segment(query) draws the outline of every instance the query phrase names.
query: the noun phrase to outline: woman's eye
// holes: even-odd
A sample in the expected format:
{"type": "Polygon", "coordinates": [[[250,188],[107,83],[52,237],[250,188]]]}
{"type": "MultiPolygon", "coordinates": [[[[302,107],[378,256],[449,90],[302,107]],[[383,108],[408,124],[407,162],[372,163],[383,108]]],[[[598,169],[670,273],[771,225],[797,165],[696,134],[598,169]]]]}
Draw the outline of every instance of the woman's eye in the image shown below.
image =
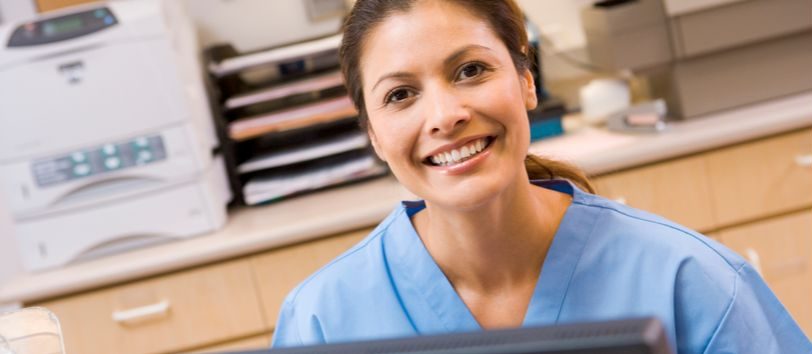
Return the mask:
{"type": "Polygon", "coordinates": [[[386,103],[397,103],[405,100],[411,97],[413,95],[412,94],[409,90],[405,89],[397,89],[393,91],[386,97],[386,103]]]}
{"type": "Polygon", "coordinates": [[[469,79],[475,77],[479,75],[484,71],[484,67],[480,64],[475,63],[471,63],[465,65],[460,71],[458,75],[458,80],[464,80],[469,79]]]}

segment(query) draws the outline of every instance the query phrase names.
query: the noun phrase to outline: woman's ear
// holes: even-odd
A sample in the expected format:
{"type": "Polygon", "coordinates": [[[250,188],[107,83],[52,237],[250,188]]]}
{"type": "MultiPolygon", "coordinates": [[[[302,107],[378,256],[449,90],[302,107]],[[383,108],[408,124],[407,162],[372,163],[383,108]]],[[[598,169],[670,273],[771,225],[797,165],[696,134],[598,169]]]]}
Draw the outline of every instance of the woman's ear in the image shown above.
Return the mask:
{"type": "Polygon", "coordinates": [[[525,69],[520,76],[520,80],[522,85],[522,89],[525,101],[526,109],[531,110],[536,108],[538,104],[538,98],[536,94],[536,90],[534,81],[532,73],[529,69],[525,69]]]}
{"type": "Polygon", "coordinates": [[[377,139],[371,127],[367,127],[367,133],[374,151],[380,160],[386,162],[386,160],[381,151],[378,144],[377,139]]]}

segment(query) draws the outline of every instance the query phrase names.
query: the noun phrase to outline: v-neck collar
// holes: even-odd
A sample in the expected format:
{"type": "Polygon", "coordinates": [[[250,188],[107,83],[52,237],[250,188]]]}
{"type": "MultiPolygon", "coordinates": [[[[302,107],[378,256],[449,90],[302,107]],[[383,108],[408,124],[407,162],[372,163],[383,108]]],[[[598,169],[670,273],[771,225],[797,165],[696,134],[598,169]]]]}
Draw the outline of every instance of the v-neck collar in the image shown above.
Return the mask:
{"type": "MultiPolygon", "coordinates": [[[[384,240],[384,249],[393,283],[399,293],[402,304],[419,334],[474,331],[482,328],[428,251],[411,223],[411,216],[426,207],[422,201],[412,202],[403,202],[401,213],[392,223],[384,240]]],[[[573,199],[562,219],[546,257],[522,325],[536,325],[556,323],[568,288],[584,246],[592,231],[597,215],[584,215],[595,211],[582,207],[590,196],[564,180],[532,181],[536,185],[572,195],[573,199]]]]}
{"type": "Polygon", "coordinates": [[[563,304],[585,246],[592,235],[598,219],[600,209],[587,207],[592,196],[582,191],[567,181],[553,180],[550,185],[543,183],[537,185],[573,195],[572,202],[566,211],[560,223],[544,262],[530,303],[523,322],[523,326],[553,324],[558,322],[563,304]]]}

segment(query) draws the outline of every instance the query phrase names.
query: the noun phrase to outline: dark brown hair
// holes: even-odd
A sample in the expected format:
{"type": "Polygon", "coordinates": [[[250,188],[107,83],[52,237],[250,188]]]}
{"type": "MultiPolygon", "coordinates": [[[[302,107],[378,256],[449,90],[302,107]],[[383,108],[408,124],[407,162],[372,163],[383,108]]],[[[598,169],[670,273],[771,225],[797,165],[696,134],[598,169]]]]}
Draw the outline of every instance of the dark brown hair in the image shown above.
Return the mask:
{"type": "MultiPolygon", "coordinates": [[[[359,123],[363,129],[368,129],[368,119],[363,92],[360,64],[365,39],[374,27],[395,13],[408,11],[417,0],[358,0],[343,24],[343,38],[339,53],[342,71],[347,88],[356,108],[359,113],[359,123]]],[[[531,68],[528,54],[529,46],[522,12],[514,0],[453,0],[462,7],[486,21],[507,48],[518,73],[531,68]]],[[[543,179],[562,178],[570,180],[589,192],[595,192],[586,175],[576,167],[566,163],[529,154],[524,162],[530,179],[543,179]]]]}

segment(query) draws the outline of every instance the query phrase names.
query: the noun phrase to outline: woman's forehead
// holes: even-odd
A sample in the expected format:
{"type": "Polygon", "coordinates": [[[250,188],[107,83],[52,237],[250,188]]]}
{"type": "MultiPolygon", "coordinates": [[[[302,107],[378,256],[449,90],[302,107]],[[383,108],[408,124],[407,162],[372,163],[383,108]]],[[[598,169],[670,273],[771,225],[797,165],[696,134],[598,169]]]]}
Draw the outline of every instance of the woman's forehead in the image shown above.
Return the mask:
{"type": "Polygon", "coordinates": [[[451,2],[443,1],[419,1],[408,11],[391,14],[371,30],[364,43],[361,55],[361,65],[365,84],[379,76],[391,71],[407,71],[414,67],[440,64],[446,58],[461,48],[474,45],[497,50],[504,46],[485,20],[476,16],[470,11],[451,2]]]}

